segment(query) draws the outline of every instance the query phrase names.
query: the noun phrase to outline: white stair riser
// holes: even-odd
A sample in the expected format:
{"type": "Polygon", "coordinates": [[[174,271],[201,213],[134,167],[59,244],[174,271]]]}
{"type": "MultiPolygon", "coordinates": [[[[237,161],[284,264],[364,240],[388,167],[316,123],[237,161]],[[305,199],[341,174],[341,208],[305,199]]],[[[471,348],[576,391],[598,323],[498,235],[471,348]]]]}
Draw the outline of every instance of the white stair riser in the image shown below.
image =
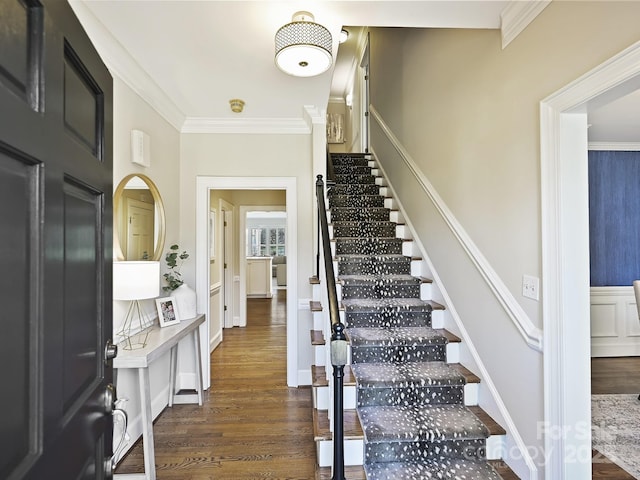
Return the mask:
{"type": "Polygon", "coordinates": [[[314,361],[314,365],[317,366],[325,366],[326,364],[326,351],[325,345],[314,345],[313,347],[314,361]]]}
{"type": "Polygon", "coordinates": [[[404,223],[404,218],[401,213],[397,210],[392,210],[390,213],[390,221],[398,223],[404,223]]]}
{"type": "Polygon", "coordinates": [[[327,385],[326,387],[313,387],[313,401],[314,407],[318,410],[328,410],[332,402],[330,393],[330,389],[327,385]]]}
{"type": "Polygon", "coordinates": [[[406,225],[396,225],[396,237],[399,238],[406,239],[410,239],[410,233],[406,225]]]}
{"type": "Polygon", "coordinates": [[[419,260],[411,260],[410,266],[411,268],[410,272],[412,276],[418,276],[418,277],[422,276],[422,268],[421,261],[419,260]]]}
{"type": "MultiPolygon", "coordinates": [[[[363,440],[344,440],[344,458],[346,466],[356,466],[363,465],[364,455],[364,445],[363,440]]],[[[318,441],[316,444],[318,465],[321,467],[331,467],[333,462],[333,441],[318,441]]]]}
{"type": "MultiPolygon", "coordinates": [[[[313,387],[313,397],[314,407],[318,410],[328,410],[333,406],[330,387],[313,387]]],[[[343,388],[343,410],[354,410],[356,407],[356,387],[353,385],[348,385],[343,388]]]]}
{"type": "Polygon", "coordinates": [[[491,435],[487,440],[486,451],[486,455],[488,460],[498,460],[504,458],[505,448],[505,435],[491,435]]]}
{"type": "Polygon", "coordinates": [[[448,363],[459,363],[460,361],[459,347],[459,343],[448,343],[446,347],[446,357],[448,363]]]}
{"type": "Polygon", "coordinates": [[[420,293],[420,298],[423,300],[431,300],[432,298],[432,284],[426,282],[421,284],[420,293]]]}
{"type": "Polygon", "coordinates": [[[313,315],[313,326],[314,330],[323,330],[324,325],[325,321],[323,314],[323,312],[314,312],[313,315]]]}
{"type": "Polygon", "coordinates": [[[464,402],[465,406],[478,406],[479,384],[477,383],[469,383],[464,386],[464,402]]]}
{"type": "Polygon", "coordinates": [[[432,313],[432,328],[444,328],[444,315],[445,315],[443,310],[433,310],[432,313]]]}

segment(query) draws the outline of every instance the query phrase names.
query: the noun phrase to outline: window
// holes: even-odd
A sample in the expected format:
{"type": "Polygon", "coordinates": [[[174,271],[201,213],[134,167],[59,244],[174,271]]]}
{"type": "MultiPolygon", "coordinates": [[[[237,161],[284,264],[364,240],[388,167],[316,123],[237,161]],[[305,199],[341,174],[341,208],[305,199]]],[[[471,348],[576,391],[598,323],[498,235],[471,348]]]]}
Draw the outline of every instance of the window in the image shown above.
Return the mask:
{"type": "Polygon", "coordinates": [[[286,255],[285,240],[285,227],[251,227],[249,234],[249,240],[247,256],[282,256],[286,255]]]}

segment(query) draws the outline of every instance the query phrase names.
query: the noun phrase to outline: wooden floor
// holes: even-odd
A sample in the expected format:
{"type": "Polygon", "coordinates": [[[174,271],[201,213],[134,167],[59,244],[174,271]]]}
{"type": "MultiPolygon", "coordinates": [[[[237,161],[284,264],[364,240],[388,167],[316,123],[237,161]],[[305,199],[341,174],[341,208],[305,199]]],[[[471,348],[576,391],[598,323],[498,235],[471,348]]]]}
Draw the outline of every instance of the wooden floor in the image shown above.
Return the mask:
{"type": "MultiPolygon", "coordinates": [[[[620,358],[591,358],[591,388],[592,394],[622,394],[635,393],[640,394],[640,357],[624,357],[620,358]]],[[[626,480],[632,480],[636,478],[609,461],[598,452],[593,450],[593,479],[626,480]]]]}
{"type": "MultiPolygon", "coordinates": [[[[315,448],[313,441],[311,389],[307,388],[287,388],[286,383],[286,290],[278,290],[273,300],[249,299],[247,307],[248,327],[244,328],[225,329],[223,342],[211,355],[212,386],[205,394],[204,406],[180,405],[165,409],[156,422],[154,428],[158,480],[227,480],[264,479],[311,480],[316,478],[315,464],[315,448]]],[[[592,359],[592,393],[640,393],[640,358],[627,359],[592,359]]],[[[630,480],[634,478],[594,452],[593,479],[630,480]]],[[[141,472],[143,468],[142,445],[140,440],[120,464],[115,473],[141,472]]],[[[361,468],[347,469],[347,479],[364,479],[361,468]]],[[[324,473],[317,478],[331,478],[324,473]]]]}
{"type": "MultiPolygon", "coordinates": [[[[275,479],[307,480],[315,478],[315,448],[313,440],[311,388],[287,388],[286,383],[286,291],[279,290],[274,300],[260,299],[249,299],[247,307],[248,328],[225,329],[223,342],[211,355],[211,387],[205,395],[204,406],[179,405],[165,409],[154,425],[157,472],[157,480],[194,480],[275,479]]],[[[141,445],[136,445],[119,466],[116,473],[141,472],[143,463],[141,445]]]]}

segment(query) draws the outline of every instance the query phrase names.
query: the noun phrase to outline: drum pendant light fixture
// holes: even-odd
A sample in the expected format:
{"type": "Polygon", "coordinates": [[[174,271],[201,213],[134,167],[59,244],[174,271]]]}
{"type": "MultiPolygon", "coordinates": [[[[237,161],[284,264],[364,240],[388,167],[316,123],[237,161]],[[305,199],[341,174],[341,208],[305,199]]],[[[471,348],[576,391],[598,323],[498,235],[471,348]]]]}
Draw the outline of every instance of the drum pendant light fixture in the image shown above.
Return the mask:
{"type": "Polygon", "coordinates": [[[329,69],[332,63],[332,37],[328,29],[321,25],[314,22],[314,16],[306,11],[299,11],[293,15],[292,22],[283,26],[275,33],[275,62],[279,69],[292,76],[305,77],[315,76],[323,73],[329,69]]]}

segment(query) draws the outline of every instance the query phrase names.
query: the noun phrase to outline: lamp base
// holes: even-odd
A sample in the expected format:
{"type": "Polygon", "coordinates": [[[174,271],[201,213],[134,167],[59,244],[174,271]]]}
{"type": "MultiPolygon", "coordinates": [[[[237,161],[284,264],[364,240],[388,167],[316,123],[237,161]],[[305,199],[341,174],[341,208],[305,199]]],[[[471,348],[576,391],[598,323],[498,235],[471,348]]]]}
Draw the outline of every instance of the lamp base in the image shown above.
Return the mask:
{"type": "Polygon", "coordinates": [[[145,347],[150,333],[149,327],[153,324],[141,306],[139,300],[133,300],[130,304],[124,321],[120,329],[115,334],[121,339],[120,343],[123,349],[128,350],[140,349],[145,347]]]}

